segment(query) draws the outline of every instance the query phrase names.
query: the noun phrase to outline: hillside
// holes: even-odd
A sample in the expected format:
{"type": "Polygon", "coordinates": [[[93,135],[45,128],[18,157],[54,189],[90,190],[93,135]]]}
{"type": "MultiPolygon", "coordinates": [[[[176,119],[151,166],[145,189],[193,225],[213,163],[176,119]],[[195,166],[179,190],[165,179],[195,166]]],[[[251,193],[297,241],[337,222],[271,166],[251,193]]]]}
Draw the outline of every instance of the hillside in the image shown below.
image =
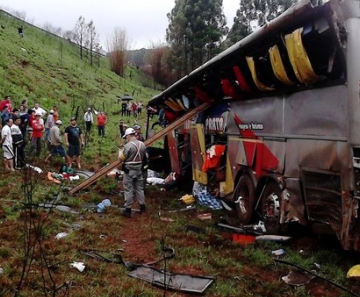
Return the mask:
{"type": "Polygon", "coordinates": [[[116,75],[109,70],[109,60],[105,57],[95,58],[93,67],[89,65],[89,57],[85,57],[82,61],[79,56],[79,50],[77,46],[9,15],[3,11],[0,11],[0,48],[1,52],[0,61],[0,96],[11,95],[16,107],[24,99],[28,99],[31,107],[37,101],[47,110],[53,105],[66,104],[61,106],[67,115],[71,111],[71,107],[78,105],[84,108],[91,105],[98,109],[108,109],[117,102],[116,98],[125,94],[129,94],[145,102],[157,92],[143,86],[140,81],[145,81],[134,67],[128,66],[124,78],[116,75]],[[20,37],[17,30],[22,25],[24,29],[24,38],[20,37]]]}

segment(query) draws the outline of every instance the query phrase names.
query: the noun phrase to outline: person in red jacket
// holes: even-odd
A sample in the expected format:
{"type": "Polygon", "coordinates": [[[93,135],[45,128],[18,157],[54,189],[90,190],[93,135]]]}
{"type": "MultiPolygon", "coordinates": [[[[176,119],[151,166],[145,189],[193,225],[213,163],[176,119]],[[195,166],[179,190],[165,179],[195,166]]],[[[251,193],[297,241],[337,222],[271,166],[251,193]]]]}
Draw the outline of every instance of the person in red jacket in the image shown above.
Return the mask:
{"type": "Polygon", "coordinates": [[[30,148],[29,153],[32,154],[33,150],[36,149],[36,156],[39,157],[41,152],[41,143],[43,135],[44,127],[44,125],[42,121],[41,122],[41,118],[40,114],[36,114],[35,116],[35,120],[32,121],[31,125],[32,129],[32,133],[30,143],[30,148]]]}
{"type": "Polygon", "coordinates": [[[97,119],[98,135],[104,137],[105,137],[105,126],[107,122],[108,118],[107,117],[104,113],[105,112],[99,112],[101,113],[97,114],[97,119]]]}

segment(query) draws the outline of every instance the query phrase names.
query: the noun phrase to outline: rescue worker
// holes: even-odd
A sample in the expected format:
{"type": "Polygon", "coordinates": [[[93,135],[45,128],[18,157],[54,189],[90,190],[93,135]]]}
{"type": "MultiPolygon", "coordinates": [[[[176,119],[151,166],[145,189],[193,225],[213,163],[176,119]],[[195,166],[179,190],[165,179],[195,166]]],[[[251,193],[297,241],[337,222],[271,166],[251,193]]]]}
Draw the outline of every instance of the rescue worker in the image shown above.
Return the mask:
{"type": "Polygon", "coordinates": [[[123,163],[122,168],[124,172],[123,183],[124,188],[125,208],[122,214],[125,217],[131,217],[131,209],[133,202],[133,197],[135,196],[138,202],[140,210],[140,214],[146,211],[144,190],[143,165],[143,163],[146,158],[145,151],[145,147],[144,143],[136,139],[136,131],[132,128],[127,128],[123,137],[127,142],[124,147],[119,154],[119,158],[123,163]]]}

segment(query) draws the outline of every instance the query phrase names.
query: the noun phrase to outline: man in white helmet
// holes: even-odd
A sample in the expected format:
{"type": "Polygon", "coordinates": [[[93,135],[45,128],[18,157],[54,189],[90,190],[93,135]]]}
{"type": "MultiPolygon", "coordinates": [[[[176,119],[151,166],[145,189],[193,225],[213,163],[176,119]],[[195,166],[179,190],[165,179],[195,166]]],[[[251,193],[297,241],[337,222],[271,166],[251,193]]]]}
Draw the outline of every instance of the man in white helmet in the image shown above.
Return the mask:
{"type": "Polygon", "coordinates": [[[144,180],[142,170],[143,164],[146,158],[145,150],[145,146],[143,142],[138,140],[135,135],[136,131],[132,128],[127,128],[123,137],[121,137],[127,140],[127,141],[122,152],[120,152],[119,157],[123,164],[122,168],[124,172],[123,183],[124,187],[125,209],[121,214],[126,217],[131,217],[131,209],[133,202],[133,197],[135,196],[138,202],[140,210],[140,214],[146,211],[145,203],[144,186],[144,180]]]}

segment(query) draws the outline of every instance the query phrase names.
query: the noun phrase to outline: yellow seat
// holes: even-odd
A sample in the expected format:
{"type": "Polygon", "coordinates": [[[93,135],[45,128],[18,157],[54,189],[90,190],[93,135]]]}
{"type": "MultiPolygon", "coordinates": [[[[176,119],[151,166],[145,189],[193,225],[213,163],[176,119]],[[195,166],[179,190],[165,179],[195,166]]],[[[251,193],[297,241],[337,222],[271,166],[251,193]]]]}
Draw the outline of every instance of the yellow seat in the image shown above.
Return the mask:
{"type": "Polygon", "coordinates": [[[253,80],[257,88],[262,91],[270,91],[275,90],[275,88],[268,86],[267,86],[264,84],[258,79],[255,67],[255,62],[253,58],[254,57],[246,57],[246,60],[249,68],[252,75],[253,80]]]}
{"type": "Polygon", "coordinates": [[[296,76],[299,81],[304,84],[310,84],[316,82],[320,78],[314,71],[308,56],[305,48],[302,42],[301,33],[302,35],[303,28],[300,28],[285,36],[285,41],[290,61],[296,76]]]}
{"type": "Polygon", "coordinates": [[[289,86],[292,86],[296,84],[288,77],[288,76],[285,69],[280,53],[279,49],[277,45],[272,46],[274,47],[270,47],[269,52],[270,60],[271,64],[274,74],[279,81],[289,86]]]}

